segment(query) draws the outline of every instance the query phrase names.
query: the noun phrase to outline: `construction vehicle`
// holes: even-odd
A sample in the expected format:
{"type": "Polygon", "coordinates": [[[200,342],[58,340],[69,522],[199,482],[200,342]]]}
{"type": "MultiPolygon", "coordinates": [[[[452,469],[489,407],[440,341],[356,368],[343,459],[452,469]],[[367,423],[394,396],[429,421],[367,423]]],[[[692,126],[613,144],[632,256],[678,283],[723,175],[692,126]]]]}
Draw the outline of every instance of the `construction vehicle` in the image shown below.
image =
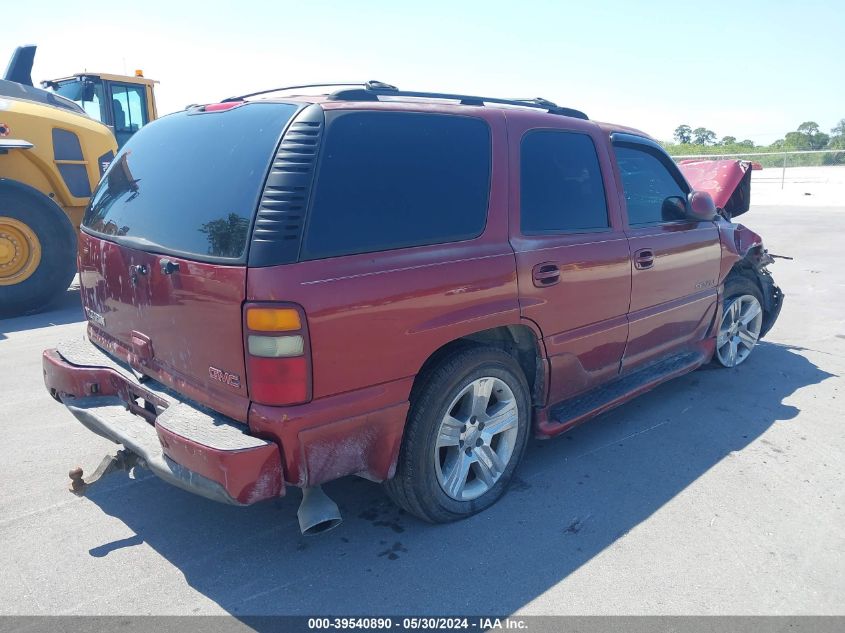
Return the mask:
{"type": "Polygon", "coordinates": [[[31,75],[36,46],[17,47],[0,85],[0,317],[25,314],[43,307],[67,289],[75,273],[78,229],[93,190],[119,148],[141,127],[157,117],[153,80],[144,78],[140,70],[133,76],[83,72],[67,77],[42,82],[43,88],[34,87],[31,75]]]}

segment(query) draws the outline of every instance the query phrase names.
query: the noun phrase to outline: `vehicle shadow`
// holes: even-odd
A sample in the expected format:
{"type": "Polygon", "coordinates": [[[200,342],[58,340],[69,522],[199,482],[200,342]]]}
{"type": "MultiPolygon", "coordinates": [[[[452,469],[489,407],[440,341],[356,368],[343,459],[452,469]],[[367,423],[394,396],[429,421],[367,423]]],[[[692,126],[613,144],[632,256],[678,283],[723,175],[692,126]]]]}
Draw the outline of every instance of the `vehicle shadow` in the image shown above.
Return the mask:
{"type": "MultiPolygon", "coordinates": [[[[235,616],[282,614],[307,615],[404,614],[510,614],[554,586],[649,517],[721,460],[746,448],[774,424],[788,424],[799,412],[784,401],[798,389],[821,382],[831,376],[792,348],[763,342],[749,361],[735,370],[698,371],[673,381],[554,440],[533,442],[509,494],[486,512],[457,524],[431,526],[395,509],[376,484],[351,477],[325,486],[344,514],[345,524],[328,534],[310,538],[299,537],[295,515],[300,494],[291,488],[286,498],[247,508],[222,506],[172,488],[150,476],[130,486],[92,491],[90,499],[109,515],[119,518],[142,540],[181,571],[189,586],[235,616]]],[[[124,543],[102,543],[91,555],[98,556],[124,543]]]]}
{"type": "Polygon", "coordinates": [[[20,331],[29,330],[84,321],[79,288],[78,286],[72,286],[53,301],[42,311],[22,316],[0,319],[0,341],[7,339],[7,334],[20,331]]]}

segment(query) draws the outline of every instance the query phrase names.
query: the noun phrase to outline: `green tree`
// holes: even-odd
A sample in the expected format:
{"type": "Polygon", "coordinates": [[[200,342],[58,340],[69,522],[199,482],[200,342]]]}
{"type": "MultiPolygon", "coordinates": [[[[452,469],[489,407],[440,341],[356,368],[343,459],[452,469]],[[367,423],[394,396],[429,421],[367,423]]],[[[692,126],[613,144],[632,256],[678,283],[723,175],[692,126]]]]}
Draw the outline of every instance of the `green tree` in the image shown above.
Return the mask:
{"type": "Polygon", "coordinates": [[[831,129],[831,138],[829,139],[828,146],[831,149],[845,149],[845,119],[841,119],[838,124],[831,129]]]}
{"type": "Polygon", "coordinates": [[[715,143],[716,139],[716,134],[712,131],[703,127],[699,127],[692,131],[693,138],[692,143],[696,145],[711,145],[715,143]]]}
{"type": "Polygon", "coordinates": [[[787,133],[784,142],[784,146],[790,149],[799,150],[813,150],[822,149],[826,147],[830,139],[829,135],[820,132],[818,124],[813,121],[806,121],[799,125],[796,131],[787,133]]]}
{"type": "Polygon", "coordinates": [[[737,143],[737,146],[738,145],[745,148],[754,148],[755,146],[754,142],[752,140],[746,139],[737,143]]]}
{"type": "Polygon", "coordinates": [[[799,125],[797,129],[798,132],[806,135],[811,136],[819,132],[819,125],[815,122],[811,121],[807,121],[799,125]]]}
{"type": "Polygon", "coordinates": [[[736,137],[730,136],[726,136],[721,139],[720,144],[720,145],[724,146],[728,146],[733,145],[737,143],[737,141],[736,137]]]}
{"type": "Polygon", "coordinates": [[[675,128],[674,134],[674,138],[678,143],[683,144],[690,144],[692,131],[689,125],[683,124],[675,128]]]}

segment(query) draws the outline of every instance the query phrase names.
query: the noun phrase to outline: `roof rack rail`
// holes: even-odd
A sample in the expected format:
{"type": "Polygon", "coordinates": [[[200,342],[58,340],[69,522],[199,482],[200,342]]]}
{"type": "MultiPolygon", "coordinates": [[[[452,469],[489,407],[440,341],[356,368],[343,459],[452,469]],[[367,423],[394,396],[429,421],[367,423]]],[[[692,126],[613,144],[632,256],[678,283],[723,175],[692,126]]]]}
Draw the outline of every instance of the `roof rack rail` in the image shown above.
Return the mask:
{"type": "Polygon", "coordinates": [[[336,82],[334,83],[322,83],[295,85],[266,89],[242,95],[230,97],[223,99],[221,103],[236,101],[240,101],[250,97],[277,92],[298,89],[320,87],[362,86],[366,85],[374,82],[336,82]]]}
{"type": "Polygon", "coordinates": [[[476,105],[480,106],[486,103],[518,106],[542,109],[548,112],[585,120],[589,120],[588,116],[582,111],[558,105],[541,97],[526,99],[512,99],[448,93],[442,93],[400,90],[394,86],[376,81],[370,81],[363,84],[345,84],[359,87],[352,89],[339,90],[329,94],[328,99],[335,101],[351,100],[364,101],[378,101],[380,96],[391,97],[410,97],[455,100],[464,105],[476,105]]]}

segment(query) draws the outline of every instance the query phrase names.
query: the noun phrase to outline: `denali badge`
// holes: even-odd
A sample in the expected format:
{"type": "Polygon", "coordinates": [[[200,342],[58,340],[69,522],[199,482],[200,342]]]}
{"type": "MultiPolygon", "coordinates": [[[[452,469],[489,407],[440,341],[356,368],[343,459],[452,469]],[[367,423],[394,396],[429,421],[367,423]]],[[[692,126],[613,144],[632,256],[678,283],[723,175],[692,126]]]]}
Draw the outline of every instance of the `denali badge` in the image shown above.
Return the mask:
{"type": "Polygon", "coordinates": [[[85,309],[86,314],[89,320],[97,324],[102,327],[105,327],[105,321],[103,316],[90,308],[86,306],[85,309]]]}
{"type": "Polygon", "coordinates": [[[240,379],[238,375],[229,373],[212,366],[208,367],[209,376],[213,379],[235,388],[240,388],[240,379]]]}

